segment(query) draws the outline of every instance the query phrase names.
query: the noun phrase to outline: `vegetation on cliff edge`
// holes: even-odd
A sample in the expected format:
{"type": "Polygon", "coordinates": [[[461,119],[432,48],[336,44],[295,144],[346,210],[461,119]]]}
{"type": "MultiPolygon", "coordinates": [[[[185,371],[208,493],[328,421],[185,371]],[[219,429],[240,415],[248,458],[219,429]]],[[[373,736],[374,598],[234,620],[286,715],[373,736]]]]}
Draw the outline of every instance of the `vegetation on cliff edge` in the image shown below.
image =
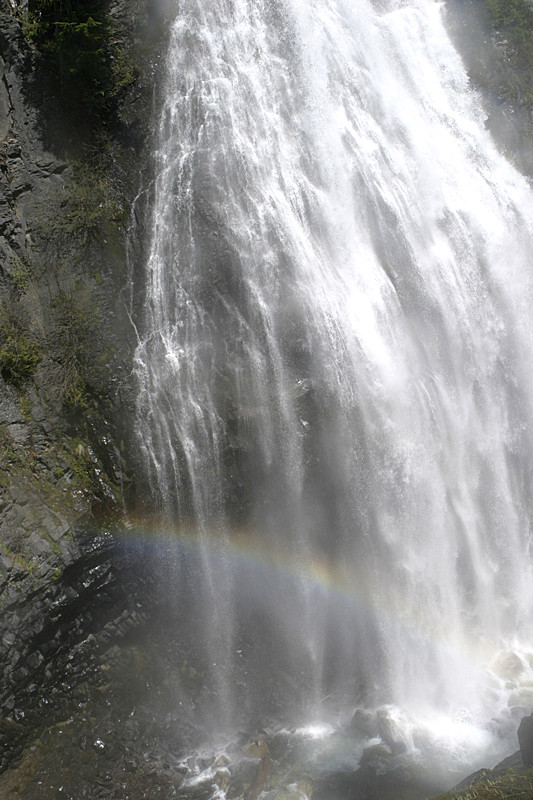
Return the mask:
{"type": "Polygon", "coordinates": [[[432,800],[531,800],[533,796],[533,769],[522,770],[510,769],[506,774],[497,778],[484,780],[460,791],[454,791],[440,795],[432,800]]]}

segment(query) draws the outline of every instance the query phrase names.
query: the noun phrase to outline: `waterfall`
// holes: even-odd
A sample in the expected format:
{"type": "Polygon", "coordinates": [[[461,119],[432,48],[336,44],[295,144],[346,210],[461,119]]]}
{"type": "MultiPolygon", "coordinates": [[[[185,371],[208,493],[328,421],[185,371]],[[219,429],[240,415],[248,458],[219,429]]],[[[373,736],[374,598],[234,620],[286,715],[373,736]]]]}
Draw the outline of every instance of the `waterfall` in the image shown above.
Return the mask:
{"type": "Polygon", "coordinates": [[[498,152],[484,126],[484,112],[445,30],[441,3],[428,0],[179,0],[170,35],[159,124],[144,312],[134,364],[138,381],[137,432],[151,498],[169,532],[161,566],[165,592],[174,594],[202,654],[220,726],[246,714],[279,712],[292,693],[298,714],[319,715],[329,701],[341,708],[393,706],[413,714],[466,718],[479,725],[525,701],[503,695],[511,669],[516,694],[527,694],[533,659],[533,585],[531,563],[533,355],[530,327],[532,304],[533,200],[527,183],[498,152]]]}

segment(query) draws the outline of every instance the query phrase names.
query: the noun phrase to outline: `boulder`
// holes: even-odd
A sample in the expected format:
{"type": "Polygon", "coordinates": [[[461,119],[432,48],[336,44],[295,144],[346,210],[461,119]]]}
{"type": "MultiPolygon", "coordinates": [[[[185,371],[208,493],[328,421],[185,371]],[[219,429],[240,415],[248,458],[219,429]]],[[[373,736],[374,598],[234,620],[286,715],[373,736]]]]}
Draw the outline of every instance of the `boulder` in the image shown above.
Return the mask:
{"type": "Polygon", "coordinates": [[[358,736],[371,739],[378,736],[378,722],[375,714],[358,708],[354,713],[352,718],[348,726],[348,729],[358,736]]]}
{"type": "Polygon", "coordinates": [[[398,723],[389,709],[385,707],[377,711],[377,722],[379,735],[383,741],[390,749],[392,753],[396,755],[405,752],[408,748],[403,732],[398,723]]]}

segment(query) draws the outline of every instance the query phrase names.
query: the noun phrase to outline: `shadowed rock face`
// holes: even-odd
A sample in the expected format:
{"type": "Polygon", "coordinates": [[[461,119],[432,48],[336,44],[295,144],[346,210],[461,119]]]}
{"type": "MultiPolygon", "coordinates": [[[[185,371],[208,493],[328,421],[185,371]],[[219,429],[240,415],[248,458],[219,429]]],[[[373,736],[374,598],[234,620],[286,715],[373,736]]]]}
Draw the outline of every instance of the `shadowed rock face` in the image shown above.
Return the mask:
{"type": "Polygon", "coordinates": [[[146,613],[138,596],[147,592],[147,575],[133,577],[136,562],[119,547],[114,534],[85,527],[71,530],[67,544],[61,542],[61,556],[54,563],[58,564],[51,575],[46,561],[35,575],[2,555],[1,562],[4,571],[3,612],[0,618],[0,657],[6,666],[0,690],[0,704],[3,714],[0,730],[1,753],[0,771],[7,766],[31,738],[40,735],[43,727],[56,717],[62,706],[64,714],[68,690],[89,679],[98,669],[98,652],[106,652],[138,626],[145,623],[146,613]]]}
{"type": "Polygon", "coordinates": [[[533,714],[528,717],[523,718],[518,729],[518,738],[524,766],[529,767],[533,766],[533,714]]]}
{"type": "MultiPolygon", "coordinates": [[[[90,668],[95,649],[106,648],[142,622],[126,575],[135,557],[118,556],[109,526],[121,518],[132,479],[126,463],[127,417],[127,375],[132,331],[122,293],[129,275],[125,244],[128,210],[143,178],[137,162],[148,129],[141,118],[146,109],[142,79],[130,86],[117,106],[116,129],[80,131],[53,95],[37,50],[25,35],[12,3],[0,1],[0,664],[0,732],[1,770],[42,723],[67,676],[72,687],[90,668]],[[101,159],[99,140],[112,141],[105,183],[101,184],[80,166],[86,151],[101,159]]],[[[150,4],[113,2],[110,10],[115,39],[122,47],[131,46],[138,20],[150,4]]],[[[141,208],[137,205],[138,243],[142,235],[141,208]]]]}

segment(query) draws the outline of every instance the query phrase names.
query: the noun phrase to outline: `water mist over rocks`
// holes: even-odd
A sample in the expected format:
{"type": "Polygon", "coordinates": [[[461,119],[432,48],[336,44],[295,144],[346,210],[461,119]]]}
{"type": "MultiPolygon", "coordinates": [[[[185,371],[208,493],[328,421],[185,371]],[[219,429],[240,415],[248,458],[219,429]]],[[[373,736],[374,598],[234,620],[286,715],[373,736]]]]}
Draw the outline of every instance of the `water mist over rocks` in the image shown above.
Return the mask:
{"type": "Polygon", "coordinates": [[[357,707],[380,725],[378,735],[412,752],[443,753],[458,767],[510,751],[519,717],[533,709],[531,494],[533,391],[532,302],[533,200],[526,181],[500,156],[484,126],[484,114],[443,25],[441,4],[432,0],[210,0],[181,0],[170,36],[159,130],[144,313],[135,360],[138,389],[136,426],[150,489],[161,518],[161,592],[175,605],[180,635],[195,647],[211,695],[204,719],[213,734],[268,722],[345,724],[357,707]]]}

